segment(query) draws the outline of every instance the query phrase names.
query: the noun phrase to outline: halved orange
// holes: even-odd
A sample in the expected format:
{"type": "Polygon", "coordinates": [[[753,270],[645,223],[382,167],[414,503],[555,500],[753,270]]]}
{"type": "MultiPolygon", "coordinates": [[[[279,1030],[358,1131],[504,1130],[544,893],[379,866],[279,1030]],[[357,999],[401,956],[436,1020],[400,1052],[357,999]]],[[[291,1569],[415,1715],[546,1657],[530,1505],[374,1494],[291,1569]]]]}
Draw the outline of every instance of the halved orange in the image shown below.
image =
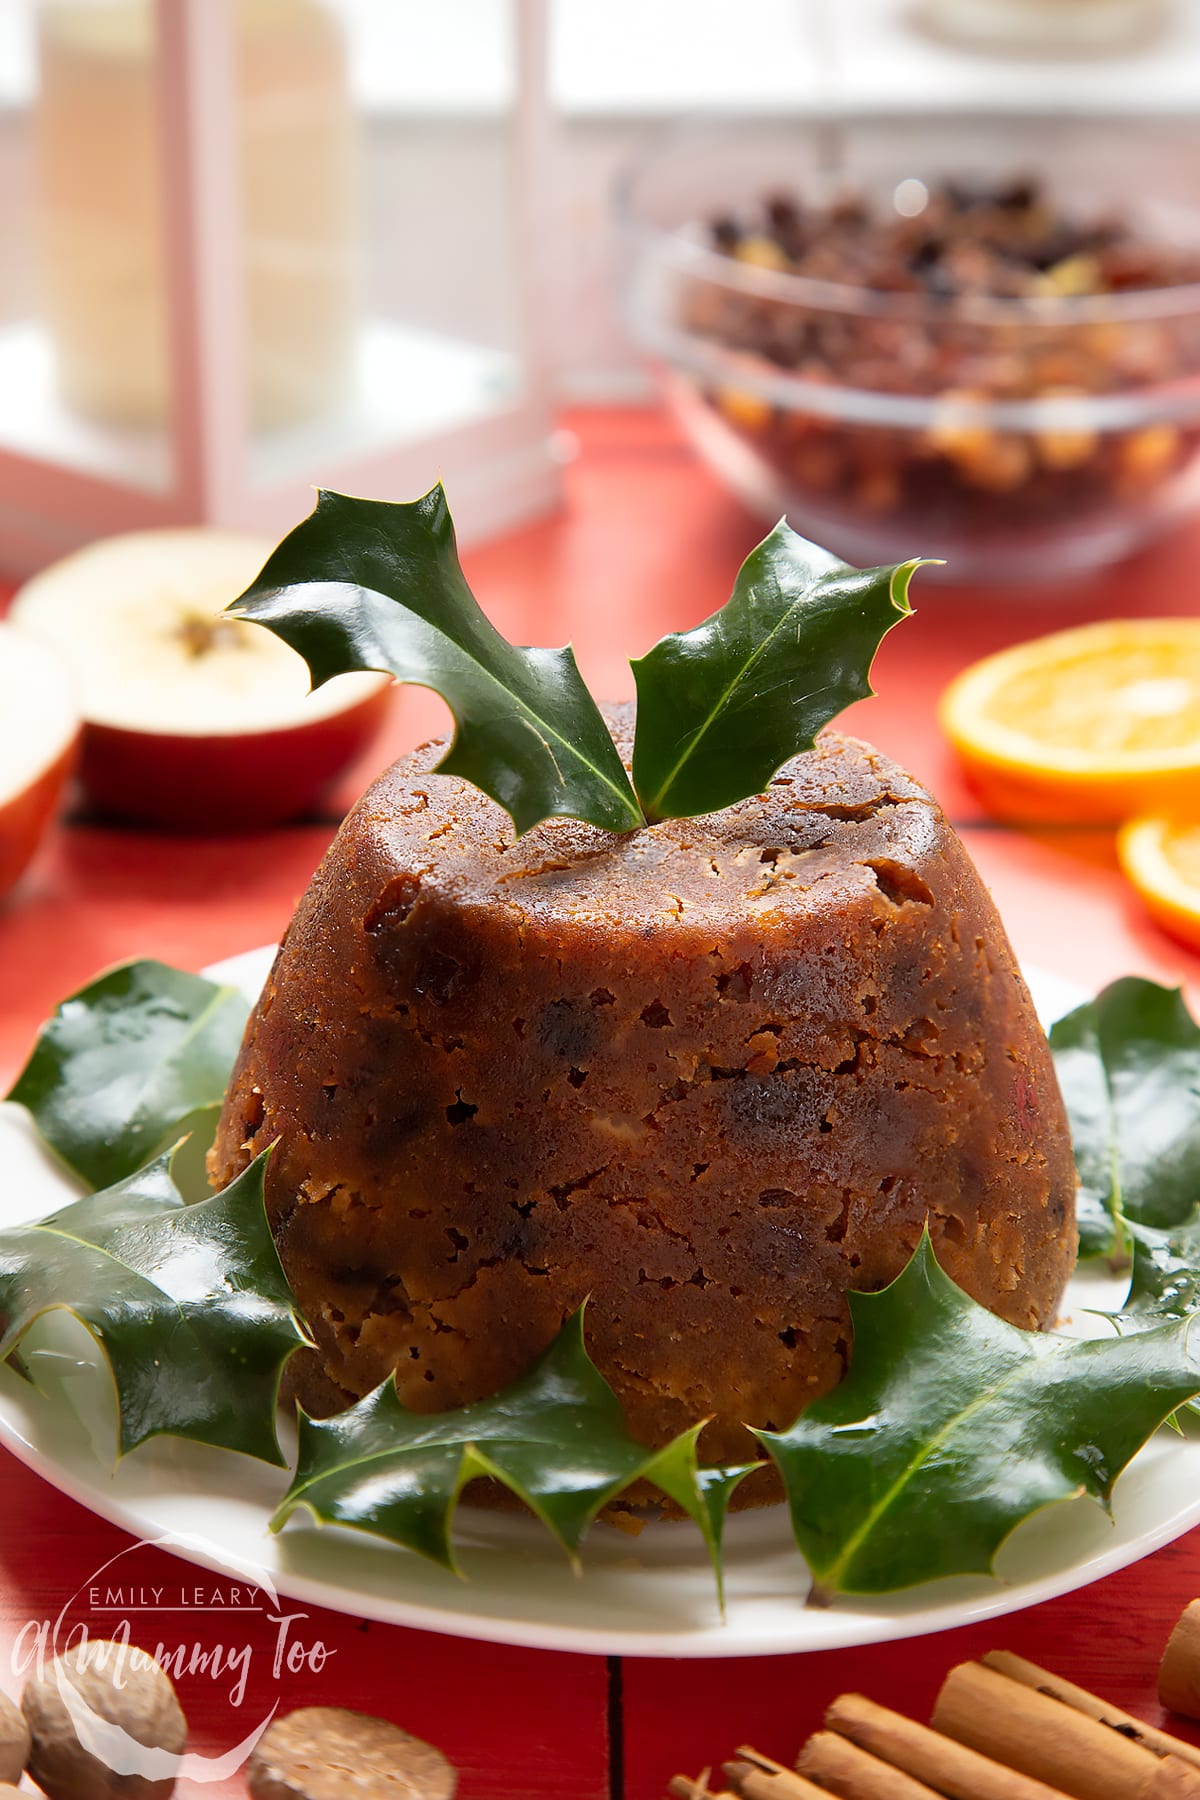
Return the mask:
{"type": "Polygon", "coordinates": [[[1178,822],[1158,816],[1130,820],[1118,835],[1118,852],[1122,868],[1141,896],[1150,914],[1164,929],[1191,946],[1200,950],[1200,823],[1178,822]]]}
{"type": "Polygon", "coordinates": [[[1118,823],[1138,813],[1200,814],[1200,619],[1168,618],[1095,623],[1028,641],[970,666],[949,685],[942,698],[939,716],[973,786],[991,811],[1010,820],[1118,823]]]}

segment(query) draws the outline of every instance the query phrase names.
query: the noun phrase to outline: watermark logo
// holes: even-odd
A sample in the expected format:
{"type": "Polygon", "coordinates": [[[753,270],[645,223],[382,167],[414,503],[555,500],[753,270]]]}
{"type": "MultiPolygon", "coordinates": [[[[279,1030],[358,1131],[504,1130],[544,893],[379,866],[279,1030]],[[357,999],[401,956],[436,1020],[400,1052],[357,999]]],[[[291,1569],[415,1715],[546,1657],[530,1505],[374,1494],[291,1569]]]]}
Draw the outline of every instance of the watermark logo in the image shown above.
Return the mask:
{"type": "Polygon", "coordinates": [[[18,1632],[11,1651],[11,1671],[18,1683],[52,1675],[81,1749],[117,1775],[153,1781],[186,1780],[202,1785],[224,1782],[242,1766],[279,1707],[277,1691],[264,1714],[261,1698],[290,1676],[319,1675],[336,1652],[310,1629],[309,1614],[283,1603],[268,1572],[255,1565],[235,1563],[226,1552],[196,1536],[166,1533],[125,1547],[102,1565],[68,1598],[54,1619],[28,1621],[18,1632]],[[143,1745],[118,1720],[99,1713],[71,1677],[73,1667],[95,1670],[118,1695],[155,1662],[175,1682],[209,1681],[236,1715],[257,1695],[252,1724],[229,1749],[214,1754],[143,1745]],[[175,1551],[202,1564],[182,1577],[157,1571],[151,1580],[138,1575],[137,1558],[145,1550],[175,1551]]]}

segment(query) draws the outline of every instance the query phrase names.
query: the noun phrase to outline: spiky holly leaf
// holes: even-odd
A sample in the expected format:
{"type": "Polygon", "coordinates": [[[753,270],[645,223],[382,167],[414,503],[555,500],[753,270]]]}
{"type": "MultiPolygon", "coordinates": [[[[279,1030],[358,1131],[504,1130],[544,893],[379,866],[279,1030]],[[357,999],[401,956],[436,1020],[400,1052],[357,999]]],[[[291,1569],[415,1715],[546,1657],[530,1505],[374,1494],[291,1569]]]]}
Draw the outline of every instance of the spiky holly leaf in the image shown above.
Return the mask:
{"type": "Polygon", "coordinates": [[[31,1056],[7,1098],[28,1108],[43,1139],[66,1165],[92,1189],[107,1187],[131,1174],[188,1132],[192,1135],[175,1177],[188,1196],[207,1192],[201,1164],[215,1132],[225,1088],[241,1041],[249,1009],[242,993],[157,961],[139,960],[114,968],[62,1002],[40,1033],[31,1056]]]}
{"type": "Polygon", "coordinates": [[[1183,1318],[1200,1310],[1200,1213],[1194,1213],[1190,1219],[1170,1230],[1162,1231],[1140,1226],[1132,1227],[1133,1259],[1129,1292],[1119,1317],[1183,1318]]]}
{"type": "Polygon", "coordinates": [[[424,1416],[405,1409],[390,1379],[349,1410],[319,1422],[301,1413],[297,1475],[271,1523],[277,1531],[300,1506],[320,1522],[345,1524],[407,1547],[454,1570],[453,1519],[463,1487],[475,1477],[494,1477],[531,1508],[574,1558],[599,1511],[633,1483],[647,1479],[690,1515],[701,1529],[719,1579],[721,1537],[728,1497],[749,1468],[700,1470],[695,1452],[700,1425],[682,1434],[662,1451],[650,1450],[630,1437],[619,1402],[586,1353],[581,1308],[527,1373],[496,1396],[446,1413],[424,1416]]]}
{"type": "Polygon", "coordinates": [[[1081,1255],[1121,1255],[1127,1248],[1125,1222],[1166,1230],[1187,1220],[1200,1197],[1200,1032],[1179,992],[1138,977],[1126,977],[1114,982],[1052,1027],[1050,1041],[1070,1123],[1080,1183],[1078,1209],[1081,1255]]]}
{"type": "Polygon", "coordinates": [[[453,742],[438,768],[473,783],[508,811],[519,834],[551,816],[573,816],[621,833],[644,822],[616,747],[568,649],[518,648],[504,640],[481,611],[463,575],[441,483],[413,503],[393,504],[320,491],[315,511],[281,542],[257,578],[230,610],[271,629],[305,658],[315,686],[346,670],[381,670],[435,690],[448,702],[457,724],[453,742]]]}
{"type": "Polygon", "coordinates": [[[1129,1224],[1127,1233],[1133,1250],[1129,1289],[1120,1311],[1110,1315],[1121,1329],[1145,1330],[1166,1320],[1186,1318],[1200,1311],[1200,1208],[1180,1225],[1165,1229],[1129,1224]]]}
{"type": "Polygon", "coordinates": [[[1017,1329],[974,1302],[939,1268],[927,1233],[901,1275],[882,1292],[850,1296],[855,1340],[850,1370],[838,1388],[809,1407],[789,1431],[757,1434],[781,1471],[797,1541],[813,1573],[815,1600],[841,1593],[879,1594],[955,1573],[990,1573],[999,1547],[1022,1519],[1053,1502],[1088,1493],[1107,1504],[1114,1480],[1149,1436],[1178,1406],[1200,1392],[1200,1363],[1188,1353],[1189,1318],[1138,1334],[1078,1341],[1017,1329]]]}
{"type": "Polygon", "coordinates": [[[634,785],[647,819],[686,817],[717,810],[764,789],[784,761],[811,747],[818,731],[851,702],[870,694],[869,669],[883,635],[911,611],[906,592],[919,561],[861,572],[798,536],[783,520],[744,562],[727,605],[692,630],[666,637],[634,665],[638,702],[633,768],[634,785]]]}
{"type": "Polygon", "coordinates": [[[309,1342],[273,1243],[263,1203],[264,1154],[223,1191],[202,1202],[186,1204],[171,1177],[169,1157],[162,1157],[107,1190],[93,1194],[34,1223],[0,1231],[0,1360],[12,1353],[37,1317],[57,1307],[78,1317],[100,1346],[113,1376],[119,1409],[119,1449],[122,1456],[151,1436],[166,1434],[231,1449],[281,1467],[284,1463],[274,1427],[282,1367],[294,1350],[309,1342]]]}

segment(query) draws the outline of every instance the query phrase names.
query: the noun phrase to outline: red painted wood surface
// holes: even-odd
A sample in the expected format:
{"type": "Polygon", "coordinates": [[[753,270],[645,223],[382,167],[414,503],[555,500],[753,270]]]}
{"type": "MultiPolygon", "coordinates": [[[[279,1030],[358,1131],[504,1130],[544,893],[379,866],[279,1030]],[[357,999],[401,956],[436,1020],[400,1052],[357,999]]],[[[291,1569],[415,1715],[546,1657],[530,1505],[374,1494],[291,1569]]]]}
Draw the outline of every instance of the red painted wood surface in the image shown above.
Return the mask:
{"type": "MultiPolygon", "coordinates": [[[[195,1672],[181,1683],[201,1750],[227,1749],[272,1702],[347,1704],[382,1713],[442,1745],[462,1769],[463,1800],[562,1795],[658,1800],[671,1773],[716,1762],[745,1740],[787,1760],[835,1693],[855,1687],[923,1717],[948,1665],[992,1645],[1008,1645],[1155,1719],[1155,1664],[1174,1617],[1200,1589],[1200,1532],[1089,1590],[984,1628],[862,1651],[747,1661],[626,1661],[615,1689],[603,1659],[523,1652],[372,1625],[310,1608],[288,1631],[309,1650],[319,1639],[333,1653],[320,1671],[270,1672],[280,1627],[266,1613],[229,1610],[187,1618],[187,1637],[255,1651],[240,1708],[228,1698],[233,1681],[195,1672]]],[[[851,723],[929,782],[962,828],[1023,958],[1093,986],[1128,970],[1200,987],[1200,960],[1155,930],[1120,877],[1104,834],[1067,828],[1024,834],[992,826],[962,782],[935,724],[935,697],[952,672],[979,655],[1033,633],[1100,616],[1200,612],[1200,531],[1183,534],[1115,574],[1022,595],[915,584],[918,617],[891,635],[876,666],[878,697],[856,709],[851,723]]],[[[193,967],[277,937],[329,839],[337,815],[385,760],[442,727],[446,714],[437,698],[412,689],[398,696],[385,742],[342,786],[322,819],[244,838],[199,840],[117,829],[75,813],[52,836],[0,920],[0,1083],[12,1078],[38,1022],[60,996],[110,961],[145,953],[193,967]]],[[[633,693],[627,662],[665,631],[689,626],[719,605],[759,528],[691,457],[668,424],[654,413],[613,412],[575,419],[581,443],[563,514],[464,557],[476,590],[501,629],[520,642],[573,642],[595,691],[620,699],[633,693]]],[[[0,1688],[18,1689],[10,1652],[30,1646],[31,1626],[69,1605],[107,1558],[131,1543],[0,1454],[0,1688]]],[[[161,1549],[133,1549],[116,1567],[144,1588],[196,1588],[197,1571],[161,1549]]],[[[219,1799],[243,1791],[234,1780],[186,1789],[219,1799]]],[[[170,1645],[171,1615],[151,1608],[146,1621],[170,1645]]]]}

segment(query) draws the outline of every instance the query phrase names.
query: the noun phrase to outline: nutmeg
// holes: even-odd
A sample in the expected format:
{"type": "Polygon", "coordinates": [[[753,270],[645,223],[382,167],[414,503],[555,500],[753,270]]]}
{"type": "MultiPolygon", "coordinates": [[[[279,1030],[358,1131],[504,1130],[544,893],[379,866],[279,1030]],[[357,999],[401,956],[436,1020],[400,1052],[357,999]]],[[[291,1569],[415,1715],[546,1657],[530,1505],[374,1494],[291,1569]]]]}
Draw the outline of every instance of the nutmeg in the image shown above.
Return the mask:
{"type": "Polygon", "coordinates": [[[32,1740],[27,1770],[51,1800],[163,1800],[175,1789],[174,1763],[187,1741],[187,1722],[169,1677],[148,1653],[122,1643],[92,1640],[63,1653],[27,1685],[21,1704],[32,1740]]]}
{"type": "Polygon", "coordinates": [[[16,1783],[24,1770],[30,1752],[30,1733],[23,1714],[6,1695],[0,1692],[0,1781],[16,1783]]]}
{"type": "Polygon", "coordinates": [[[386,1721],[342,1708],[316,1707],[297,1710],[269,1725],[252,1754],[246,1771],[251,1800],[342,1800],[350,1790],[362,1800],[453,1800],[457,1784],[456,1772],[439,1750],[386,1721]]]}

